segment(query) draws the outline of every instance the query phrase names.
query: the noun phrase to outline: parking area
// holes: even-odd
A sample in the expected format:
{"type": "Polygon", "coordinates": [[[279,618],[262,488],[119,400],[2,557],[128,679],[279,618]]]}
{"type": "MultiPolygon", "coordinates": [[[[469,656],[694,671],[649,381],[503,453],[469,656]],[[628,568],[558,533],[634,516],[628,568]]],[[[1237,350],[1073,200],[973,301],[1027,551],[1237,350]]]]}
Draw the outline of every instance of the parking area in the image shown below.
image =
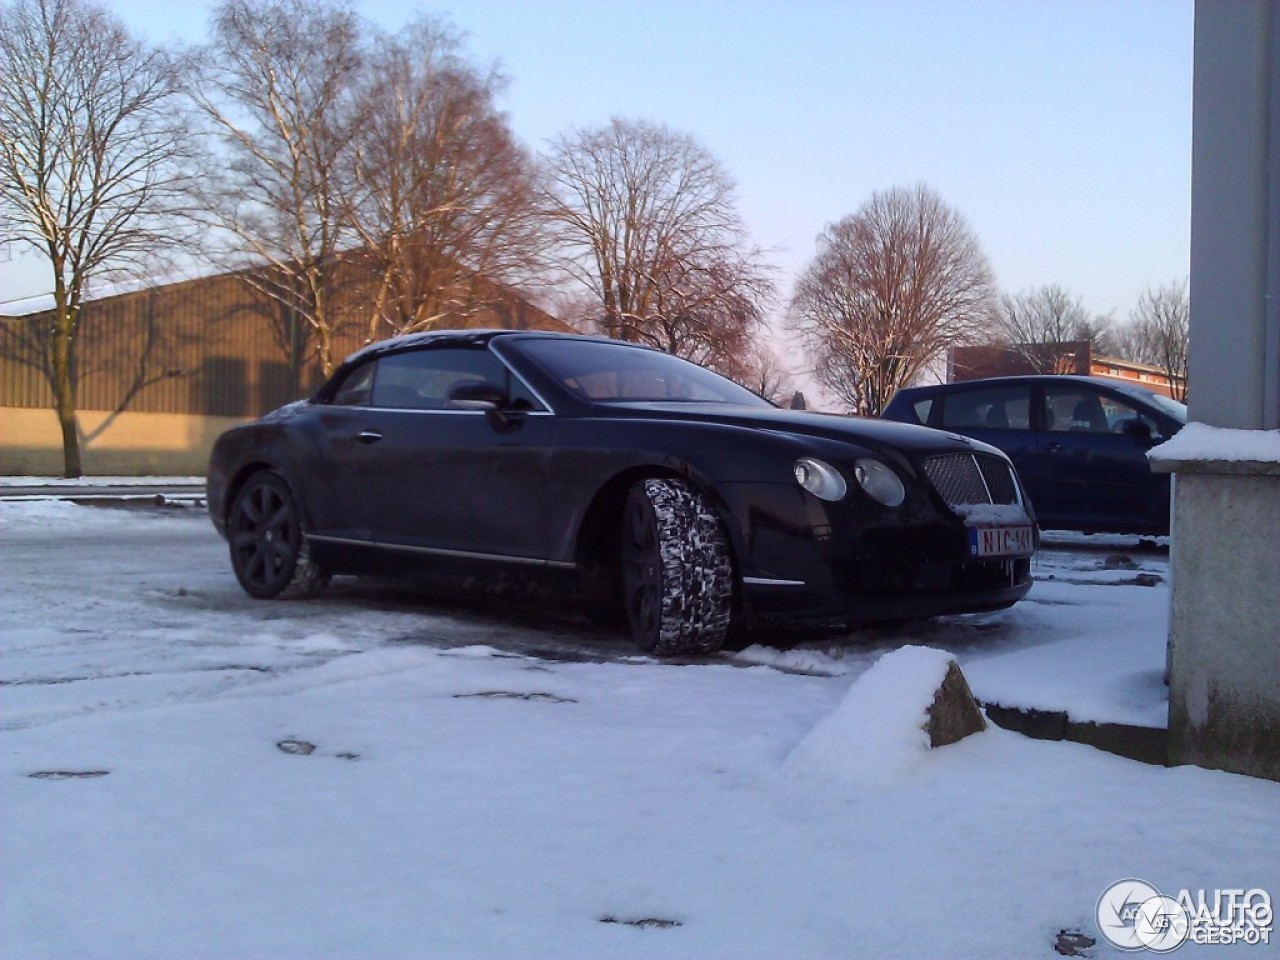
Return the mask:
{"type": "MultiPolygon", "coordinates": [[[[225,549],[198,504],[171,499],[161,505],[149,497],[103,506],[44,501],[7,502],[4,509],[5,594],[9,636],[22,636],[36,674],[18,678],[35,717],[84,710],[82,682],[128,688],[140,703],[172,697],[171,684],[193,697],[317,667],[336,659],[388,647],[490,647],[504,655],[559,661],[648,663],[621,630],[594,626],[570,606],[534,601],[500,606],[490,597],[445,596],[391,582],[339,577],[323,596],[305,601],[260,602],[245,596],[229,572],[225,549]],[[66,650],[74,650],[74,669],[60,659],[66,650]],[[158,658],[165,668],[152,672],[147,665],[158,658]]],[[[747,648],[700,661],[852,679],[886,651],[912,642],[949,650],[960,660],[981,700],[1013,708],[1068,712],[1078,720],[1163,727],[1163,686],[1150,678],[1160,672],[1167,601],[1168,549],[1164,539],[1048,533],[1036,562],[1033,595],[1008,612],[864,628],[839,636],[761,635],[747,648]]]]}
{"type": "Polygon", "coordinates": [[[1028,700],[1100,722],[1158,715],[1168,554],[1138,541],[1053,540],[1038,561],[1032,594],[1011,611],[872,630],[671,663],[635,654],[630,641],[557,610],[492,611],[386,585],[339,581],[327,596],[306,602],[253,602],[234,583],[222,544],[198,509],[0,503],[0,601],[4,614],[0,685],[0,778],[7,798],[2,929],[16,955],[154,958],[184,955],[194,937],[209,956],[309,957],[496,956],[1051,956],[1062,932],[1093,931],[1093,910],[1107,884],[1132,875],[1171,889],[1235,885],[1280,889],[1272,816],[1278,785],[1199,769],[1153,767],[1074,743],[1039,742],[995,727],[950,748],[894,757],[891,730],[879,747],[895,762],[855,778],[834,754],[796,762],[796,746],[837,710],[877,658],[906,644],[945,648],[956,656],[980,699],[1028,700]],[[920,925],[921,896],[946,889],[920,925]],[[1036,889],[1010,911],[1010,890],[1036,889]]]}

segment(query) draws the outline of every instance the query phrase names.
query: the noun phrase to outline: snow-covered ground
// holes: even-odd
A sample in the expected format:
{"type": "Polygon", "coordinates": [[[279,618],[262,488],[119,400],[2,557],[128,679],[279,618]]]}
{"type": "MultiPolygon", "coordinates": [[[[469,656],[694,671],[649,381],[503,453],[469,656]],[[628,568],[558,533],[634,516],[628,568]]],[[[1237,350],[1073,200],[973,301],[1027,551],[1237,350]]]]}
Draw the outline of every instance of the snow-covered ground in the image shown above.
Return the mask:
{"type": "MultiPolygon", "coordinates": [[[[1168,556],[1130,539],[1054,537],[1038,561],[1033,594],[1011,611],[859,633],[781,651],[763,643],[737,655],[678,666],[633,655],[625,640],[586,627],[570,615],[446,605],[388,585],[340,581],[327,597],[303,603],[256,603],[239,592],[220,542],[199,509],[109,509],[25,501],[0,504],[0,955],[25,958],[788,957],[1055,957],[1054,938],[1065,928],[1097,936],[1094,908],[1107,885],[1136,876],[1164,891],[1260,887],[1280,896],[1280,785],[1196,768],[1154,768],[1076,744],[1035,741],[995,728],[934,752],[904,733],[902,712],[873,706],[919,695],[904,650],[893,669],[867,673],[882,655],[909,645],[951,650],[982,700],[1068,712],[1074,718],[1162,726],[1168,556]]],[[[1277,956],[1271,947],[1182,947],[1178,954],[1277,956]]],[[[1091,956],[1120,955],[1099,943],[1091,956]]]]}
{"type": "Polygon", "coordinates": [[[205,485],[205,477],[141,476],[134,477],[108,476],[87,476],[72,478],[20,475],[22,476],[0,476],[0,488],[78,487],[109,487],[127,485],[132,487],[145,486],[155,487],[205,485]]]}

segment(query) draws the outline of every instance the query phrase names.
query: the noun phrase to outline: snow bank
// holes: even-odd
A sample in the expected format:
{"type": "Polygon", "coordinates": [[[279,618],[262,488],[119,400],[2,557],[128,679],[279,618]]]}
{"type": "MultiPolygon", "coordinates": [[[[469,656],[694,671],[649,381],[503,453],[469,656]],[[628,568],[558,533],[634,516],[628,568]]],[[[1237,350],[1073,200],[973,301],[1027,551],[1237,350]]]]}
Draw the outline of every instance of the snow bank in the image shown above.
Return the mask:
{"type": "Polygon", "coordinates": [[[144,515],[137,511],[121,508],[83,506],[69,501],[39,500],[35,501],[0,501],[0,532],[10,533],[21,530],[64,530],[70,525],[82,534],[97,531],[173,528],[178,525],[189,527],[193,520],[204,523],[208,522],[203,510],[182,510],[167,514],[158,512],[144,515]]]}
{"type": "Polygon", "coordinates": [[[730,659],[757,666],[767,666],[781,671],[819,676],[837,677],[863,667],[862,661],[849,662],[842,657],[816,650],[800,648],[792,649],[780,649],[759,644],[753,644],[741,650],[727,655],[730,659]]]}
{"type": "Polygon", "coordinates": [[[1191,422],[1169,440],[1148,452],[1148,458],[1157,461],[1183,461],[1190,460],[1225,461],[1280,462],[1280,430],[1246,430],[1214,427],[1198,422],[1191,422]]]}
{"type": "Polygon", "coordinates": [[[159,487],[201,485],[205,484],[206,478],[202,476],[125,476],[119,475],[87,476],[72,478],[40,476],[14,475],[12,476],[0,476],[0,487],[76,487],[155,486],[159,487]]]}
{"type": "Polygon", "coordinates": [[[792,774],[877,789],[890,787],[909,779],[931,750],[925,727],[928,711],[954,657],[946,651],[921,646],[908,646],[884,655],[854,683],[839,706],[812,730],[788,756],[784,766],[792,774]]]}

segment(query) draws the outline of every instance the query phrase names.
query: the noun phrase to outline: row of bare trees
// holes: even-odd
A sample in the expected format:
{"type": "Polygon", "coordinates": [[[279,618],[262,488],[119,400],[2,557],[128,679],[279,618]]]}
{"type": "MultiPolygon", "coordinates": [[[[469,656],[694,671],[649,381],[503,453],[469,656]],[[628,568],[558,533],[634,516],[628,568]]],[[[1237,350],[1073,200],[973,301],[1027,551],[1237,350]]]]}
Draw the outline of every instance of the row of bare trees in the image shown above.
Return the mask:
{"type": "MultiPolygon", "coordinates": [[[[562,317],[585,329],[655,346],[710,366],[778,399],[791,393],[790,377],[764,335],[776,294],[775,276],[737,213],[734,183],[719,161],[691,136],[654,123],[621,119],[559,135],[540,158],[519,145],[496,102],[506,78],[468,59],[459,34],[443,21],[422,16],[394,34],[371,27],[343,0],[222,0],[212,11],[210,40],[194,50],[169,51],[137,41],[95,0],[0,0],[0,208],[15,238],[42,252],[51,266],[55,305],[45,358],[63,434],[66,475],[81,473],[75,417],[75,343],[87,284],[117,274],[153,275],[166,254],[198,252],[280,305],[270,319],[279,345],[296,372],[307,349],[329,373],[337,318],[360,315],[367,340],[432,327],[466,325],[513,289],[559,299],[562,317]]],[[[877,193],[856,213],[830,225],[794,289],[786,316],[808,348],[815,378],[854,411],[877,414],[895,391],[954,346],[1001,337],[1012,345],[1110,337],[1140,360],[1185,368],[1185,286],[1151,290],[1123,330],[1089,314],[1056,286],[998,298],[990,267],[970,226],[932,190],[922,185],[877,193]]]]}
{"type": "Polygon", "coordinates": [[[659,125],[625,121],[566,133],[542,159],[520,146],[495,102],[505,78],[468,60],[457,32],[442,21],[422,17],[394,34],[374,29],[341,0],[223,0],[212,12],[210,40],[194,50],[170,51],[135,40],[96,0],[1,0],[0,5],[0,211],[15,225],[11,235],[48,257],[55,291],[54,323],[45,336],[47,367],[63,432],[65,473],[80,474],[74,403],[76,335],[87,284],[124,275],[153,276],[166,255],[203,255],[280,304],[270,317],[278,343],[296,371],[307,349],[329,373],[336,318],[361,312],[367,339],[441,326],[466,325],[517,289],[531,294],[557,273],[576,284],[573,313],[584,327],[661,347],[741,378],[784,387],[757,335],[774,290],[772,278],[737,215],[733,183],[718,161],[692,138],[659,125]]]}
{"type": "Polygon", "coordinates": [[[191,58],[196,68],[188,91],[211,142],[193,210],[223,242],[222,260],[230,267],[251,265],[246,281],[309,325],[316,357],[326,375],[333,368],[332,341],[337,315],[350,315],[353,304],[341,302],[354,270],[368,281],[360,286],[367,340],[443,325],[464,325],[498,298],[500,285],[531,280],[546,249],[533,160],[517,143],[494,101],[504,78],[465,59],[458,35],[444,23],[423,17],[394,34],[372,29],[344,5],[306,0],[226,0],[214,13],[211,41],[191,58]]]}
{"type": "Polygon", "coordinates": [[[1056,284],[999,296],[986,258],[965,219],[925,185],[878,192],[856,213],[831,224],[820,237],[818,252],[796,282],[790,306],[790,322],[806,341],[816,379],[852,411],[877,416],[895,392],[941,361],[952,347],[996,343],[1019,353],[1036,372],[1061,373],[1064,354],[1083,340],[1097,353],[1122,357],[1157,367],[1169,380],[1176,398],[1186,399],[1189,301],[1185,282],[1156,287],[1145,291],[1127,322],[1088,313],[1080,299],[1056,284]]]}

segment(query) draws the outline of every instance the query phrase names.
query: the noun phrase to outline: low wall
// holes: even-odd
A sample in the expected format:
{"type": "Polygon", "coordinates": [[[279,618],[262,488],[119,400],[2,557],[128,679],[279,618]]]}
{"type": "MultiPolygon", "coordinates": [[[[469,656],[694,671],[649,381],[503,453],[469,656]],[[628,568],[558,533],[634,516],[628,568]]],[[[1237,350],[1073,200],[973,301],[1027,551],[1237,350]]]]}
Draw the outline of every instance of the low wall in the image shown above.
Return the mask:
{"type": "MultiPolygon", "coordinates": [[[[219,434],[244,418],[126,412],[115,414],[104,411],[80,411],[77,415],[83,473],[87,475],[145,476],[150,475],[204,476],[211,446],[219,434]]],[[[55,412],[50,409],[0,407],[0,476],[59,476],[63,471],[62,440],[55,412]]]]}

